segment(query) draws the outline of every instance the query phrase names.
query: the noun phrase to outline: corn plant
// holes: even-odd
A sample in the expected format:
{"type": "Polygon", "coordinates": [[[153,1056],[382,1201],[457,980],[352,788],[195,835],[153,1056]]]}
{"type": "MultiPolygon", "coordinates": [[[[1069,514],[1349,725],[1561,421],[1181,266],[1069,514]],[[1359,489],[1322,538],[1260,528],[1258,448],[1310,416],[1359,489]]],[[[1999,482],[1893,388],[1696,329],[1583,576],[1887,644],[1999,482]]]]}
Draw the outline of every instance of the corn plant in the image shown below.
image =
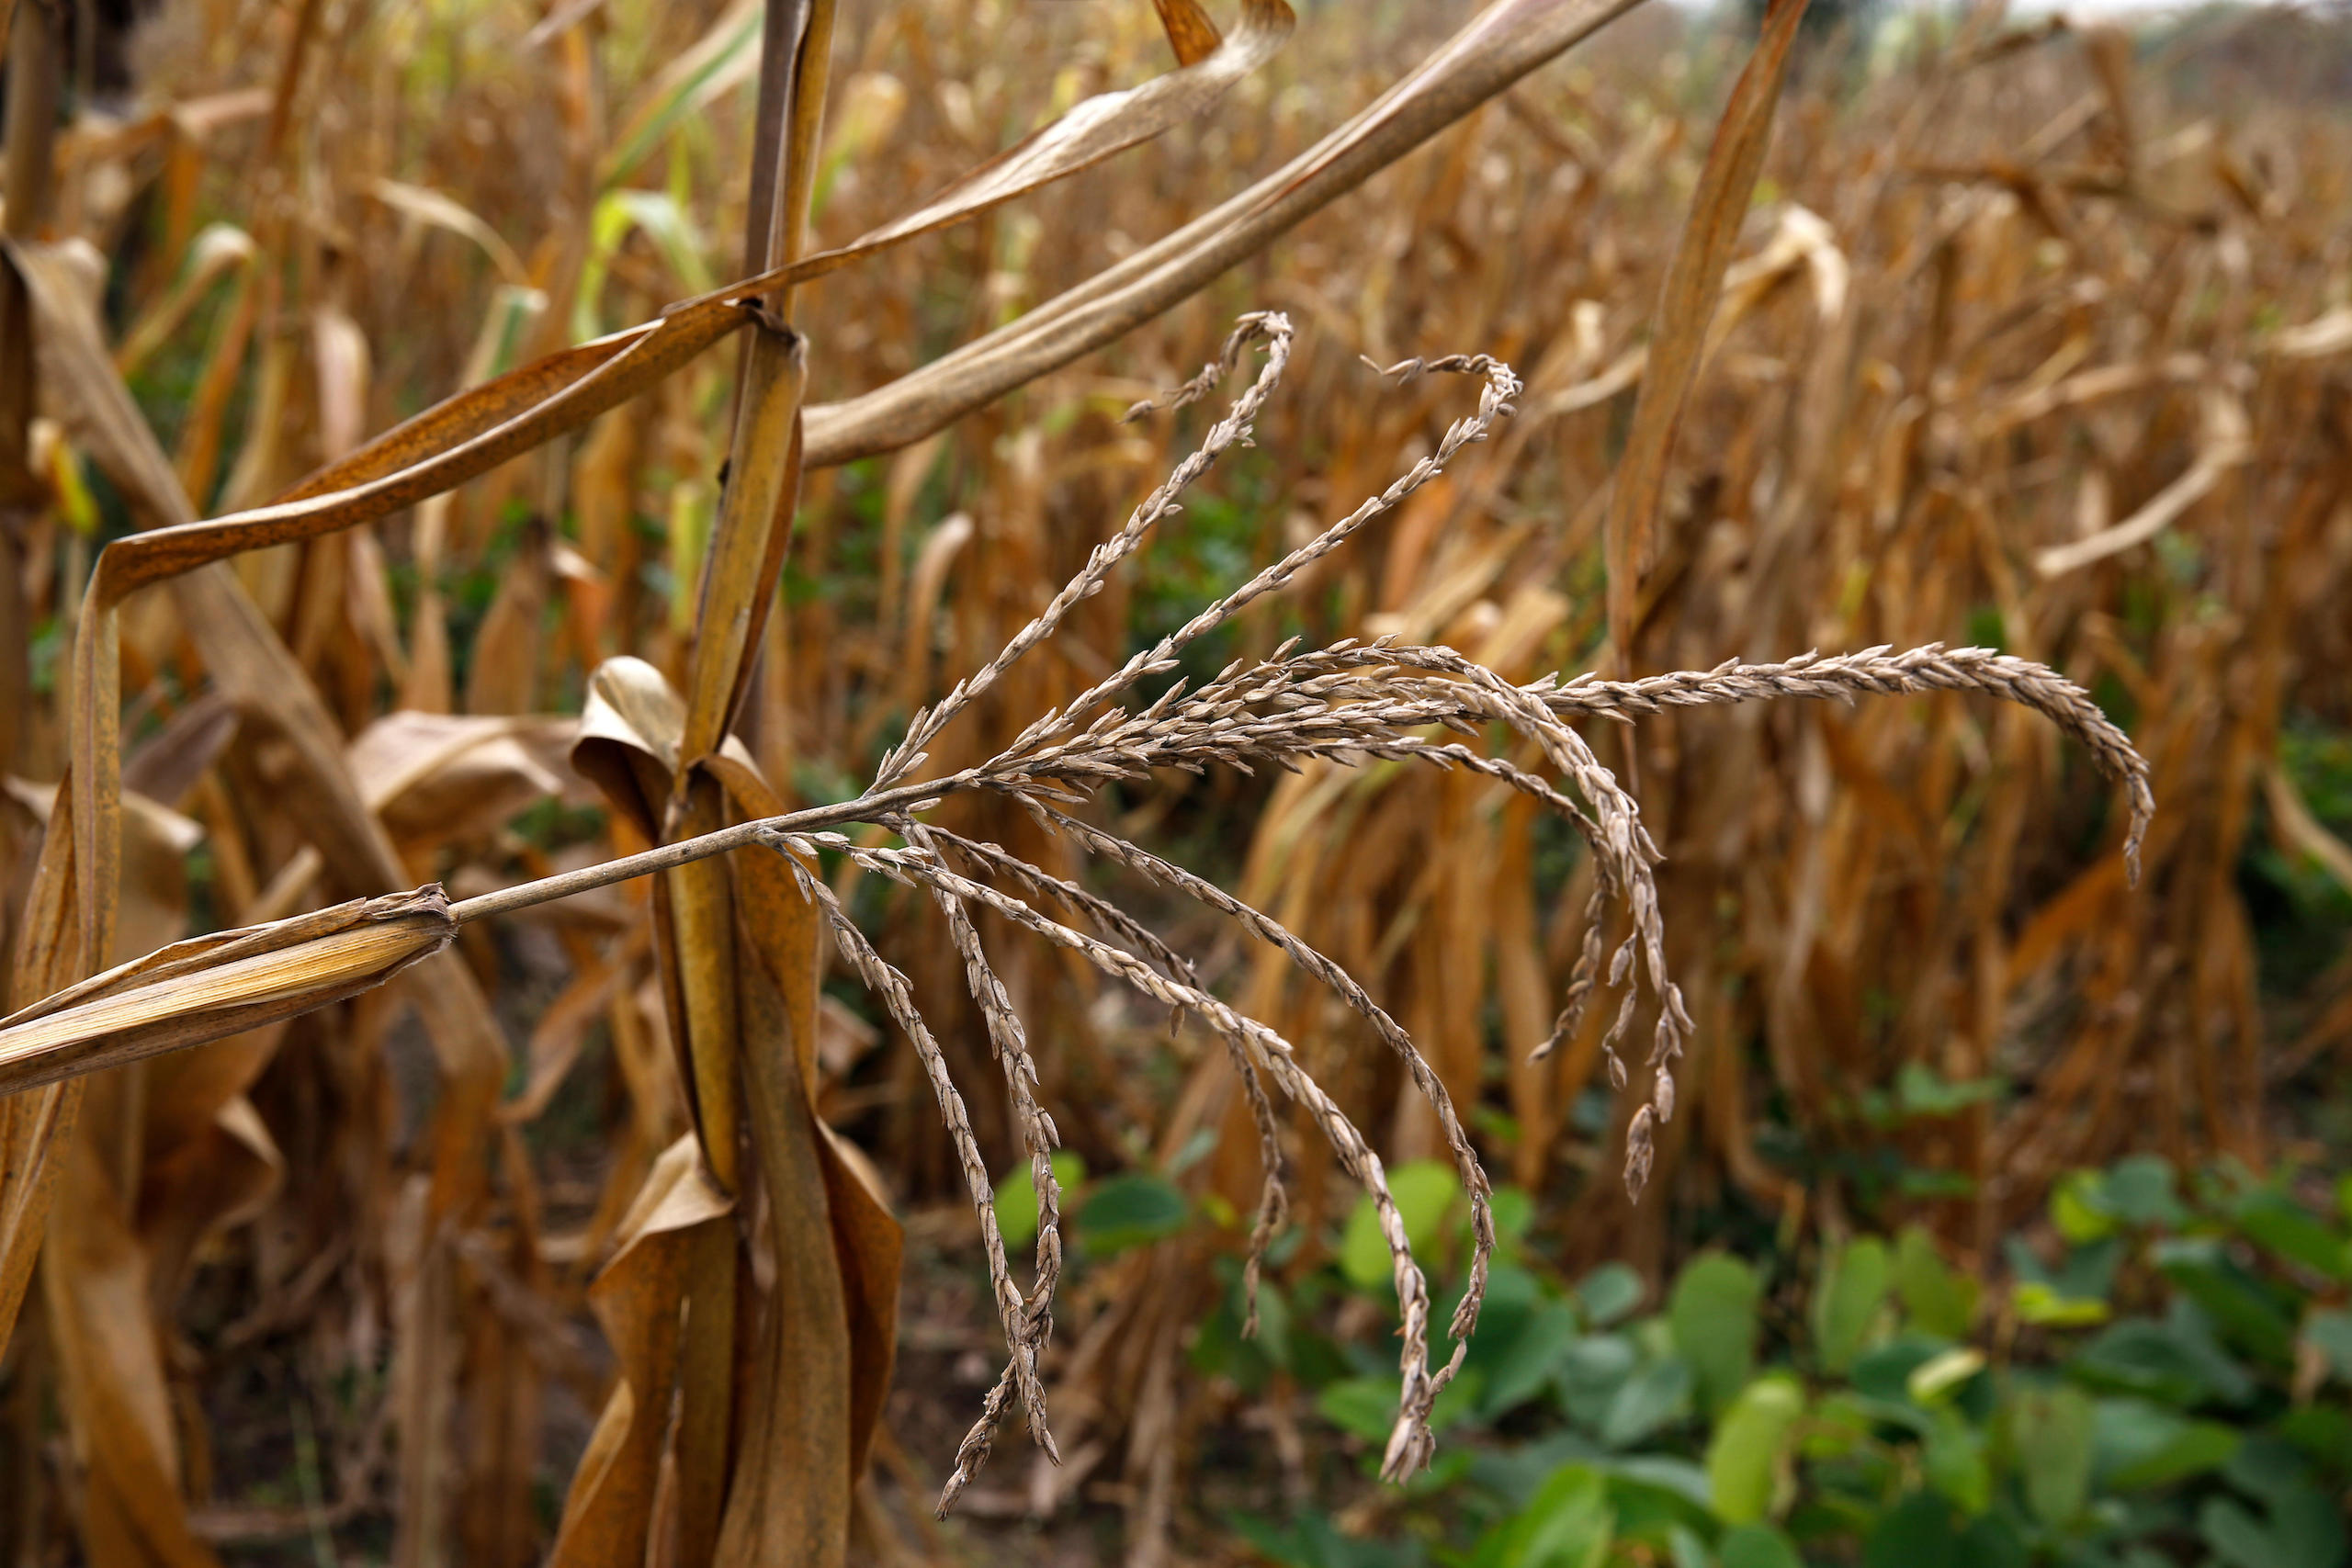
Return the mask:
{"type": "MultiPolygon", "coordinates": [[[[38,378],[143,527],[98,554],[75,624],[69,770],[50,804],[3,1024],[8,1163],[0,1187],[0,1299],[11,1315],[41,1257],[44,1321],[72,1406],[82,1413],[139,1409],[166,1385],[130,1255],[128,1223],[158,1115],[232,1128],[243,1086],[292,1021],[339,1003],[359,1013],[397,976],[425,1020],[440,1079],[434,1157],[387,1232],[397,1236],[400,1556],[438,1551],[453,1524],[473,1553],[532,1549],[515,1481],[493,1458],[526,1445],[537,1385],[522,1372],[492,1375],[528,1325],[504,1317],[477,1333],[458,1313],[540,1267],[526,1217],[484,1253],[487,1216],[529,1209],[515,1122],[501,1111],[506,1051],[481,984],[453,948],[468,925],[650,878],[647,943],[685,1129],[645,1152],[590,1296],[619,1362],[565,1504],[557,1557],[640,1558],[650,1539],[692,1561],[770,1552],[842,1561],[854,1529],[854,1490],[889,1382],[900,1232],[862,1157],[818,1113],[820,977],[830,942],[912,1045],[984,1235],[1006,1367],[957,1455],[943,1507],[984,1462],[1015,1404],[1049,1455],[1045,1364],[1061,1258],[1056,1130],[1020,1010],[983,935],[1028,933],[1207,1027],[1255,1129],[1262,1183],[1247,1250],[1252,1276],[1287,1207],[1285,1122],[1273,1095],[1301,1109],[1333,1159],[1373,1195],[1405,1321],[1402,1393],[1384,1470],[1400,1479],[1427,1461],[1430,1405],[1460,1362],[1493,1231],[1472,1139],[1442,1077],[1348,969],[1265,910],[1104,826],[1094,800],[1156,770],[1425,763],[1495,783],[1582,837],[1590,867],[1575,959],[1539,1053],[1586,1037],[1623,1089],[1623,1042],[1649,1024],[1623,1179],[1637,1194],[1675,1118],[1675,1063],[1695,1029],[1668,963],[1670,900],[1634,798],[1577,727],[1678,707],[1914,691],[1987,692],[2043,714],[2126,788],[2132,821],[2119,835],[2132,873],[2150,808],[2148,772],[2077,687],[2036,662],[1984,649],[1878,649],[1637,679],[1643,622],[1656,611],[1665,470],[1729,276],[1802,6],[1776,6],[1702,166],[1665,276],[1623,456],[1609,488],[1607,668],[1599,676],[1511,679],[1424,636],[1278,646],[1196,684],[1164,683],[1186,651],[1393,518],[1481,443],[1509,441],[1519,373],[1489,354],[1408,357],[1382,372],[1418,389],[1465,377],[1476,401],[1427,455],[1160,640],[966,763],[933,765],[984,702],[1177,513],[1176,496],[1247,444],[1293,353],[1290,319],[1253,312],[1201,374],[1159,408],[1206,399],[1256,351],[1263,364],[1201,444],[1028,623],[910,718],[868,784],[841,804],[792,809],[772,757],[736,739],[775,645],[772,616],[807,476],[921,440],[1153,317],[1582,38],[1619,8],[1500,0],[1372,105],[1283,170],[992,333],[871,392],[804,407],[809,357],[827,351],[818,322],[795,317],[799,292],[833,271],[973,217],[1189,121],[1263,64],[1291,26],[1271,0],[1226,38],[1192,4],[1159,6],[1177,71],[1126,94],[1090,99],[904,216],[832,251],[812,247],[804,218],[828,167],[821,130],[835,25],[831,6],[769,6],[753,30],[763,39],[741,274],[641,325],[569,346],[469,389],[329,464],[269,503],[197,521],[215,486],[202,419],[175,465],[125,394],[119,375],[138,339],[109,351],[71,250],[37,240],[11,134],[9,292],[19,391],[38,378]],[[596,785],[628,849],[593,865],[453,898],[414,883],[368,779],[354,771],[335,714],[231,558],[297,545],[313,560],[469,481],[515,484],[512,464],[741,338],[719,501],[687,604],[675,687],[655,665],[628,657],[595,668],[570,764],[596,785]],[[179,942],[133,942],[126,869],[159,832],[123,792],[123,638],[162,585],[213,690],[260,724],[312,858],[255,890],[249,911],[307,904],[313,884],[365,896],[179,942]],[[1370,1139],[1303,1063],[1292,1041],[1218,997],[1174,943],[1076,878],[941,820],[954,800],[1015,807],[1046,838],[1194,899],[1327,988],[1396,1056],[1473,1195],[1476,1242],[1448,1362],[1431,1352],[1429,1297],[1370,1139]],[[967,985],[1040,1200],[1035,1272],[1025,1290],[997,1233],[992,1182],[946,1054],[906,976],[850,915],[833,884],[842,870],[899,881],[932,901],[967,985]],[[444,1434],[461,1382],[478,1454],[453,1461],[444,1434]]],[[[169,1425],[90,1414],[84,1513],[92,1555],[199,1557],[169,1425]]],[[[257,227],[250,255],[218,246],[257,320],[305,243],[282,209],[257,227]]],[[[315,6],[287,40],[265,148],[282,155],[306,51],[318,47],[315,6]]],[[[11,62],[30,83],[52,42],[47,7],[13,24],[11,62]]],[[[9,445],[17,491],[34,493],[36,442],[9,445]]],[[[2220,414],[2209,479],[2239,460],[2220,414]]],[[[586,270],[586,247],[547,259],[542,276],[586,270]]]]}

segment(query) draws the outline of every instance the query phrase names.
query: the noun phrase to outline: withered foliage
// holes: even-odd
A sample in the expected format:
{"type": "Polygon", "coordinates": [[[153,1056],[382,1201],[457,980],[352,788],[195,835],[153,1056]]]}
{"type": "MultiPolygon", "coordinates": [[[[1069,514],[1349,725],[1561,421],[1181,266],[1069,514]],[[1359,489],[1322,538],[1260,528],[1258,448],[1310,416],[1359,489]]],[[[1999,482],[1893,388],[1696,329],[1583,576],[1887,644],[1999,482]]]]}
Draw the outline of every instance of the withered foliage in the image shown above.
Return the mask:
{"type": "Polygon", "coordinates": [[[1253,1297],[1273,1236],[1372,1194],[1404,1315],[1391,1478],[1428,1461],[1430,1406],[1461,1361],[1494,1240],[1487,1164],[1553,1193],[1569,1252],[1660,1262],[1676,1199],[1733,1190],[1794,1220],[1846,1201],[1792,1180],[1749,1142],[1759,1089],[1824,1151],[1862,1141],[1854,1100],[1906,1064],[2023,1090],[1902,1134],[1979,1195],[1927,1215],[1980,1250],[2050,1172],[2132,1143],[2262,1158],[2266,1081],[2352,1034],[2352,987],[2326,988],[2277,1053],[2233,872],[2255,824],[2344,876],[2352,854],[2300,800],[2277,743],[2290,706],[2342,717],[2352,524],[2345,455],[2344,143],[2291,103],[2197,118],[2111,35],[1971,24],[1854,96],[1785,80],[1803,4],[1777,3],[1744,56],[1613,54],[1521,81],[1625,6],[1496,0],[1453,35],[1376,47],[1250,0],[1224,32],[1191,0],[1114,12],[817,1],[466,16],[172,0],[156,23],[137,112],[36,113],[72,53],[61,7],[17,0],[0,310],[0,851],[10,969],[1,1047],[0,1323],[15,1319],[0,1509],[36,1554],[70,1530],[93,1563],[208,1563],[238,1543],[390,1520],[395,1562],[837,1562],[927,1551],[907,1493],[1043,1514],[1121,1470],[1132,1560],[1167,1560],[1186,1453],[1222,1398],[1183,1370],[1211,1252],[1241,1256],[1253,1297]],[[984,1255],[1003,1370],[941,1475],[888,1420],[908,1217],[984,1255]],[[1193,1181],[1235,1218],[1094,1269],[1054,1330],[1066,1224],[1050,1155],[1172,1158],[1208,1134],[1193,1181]],[[303,1502],[257,1506],[220,1483],[252,1466],[198,1403],[226,1368],[292,1364],[303,1502]],[[1475,1213],[1459,1310],[1441,1325],[1382,1171],[1424,1154],[1453,1161],[1475,1213]],[[1040,1208],[1026,1284],[998,1229],[996,1179],[1021,1162],[1040,1208]],[[1014,1407],[1042,1452],[1018,1491],[974,1485],[1014,1407]],[[1568,1126],[1584,1089],[1639,1073],[1604,1136],[1568,1126]],[[864,983],[889,1040],[823,985],[829,967],[864,983]]]}

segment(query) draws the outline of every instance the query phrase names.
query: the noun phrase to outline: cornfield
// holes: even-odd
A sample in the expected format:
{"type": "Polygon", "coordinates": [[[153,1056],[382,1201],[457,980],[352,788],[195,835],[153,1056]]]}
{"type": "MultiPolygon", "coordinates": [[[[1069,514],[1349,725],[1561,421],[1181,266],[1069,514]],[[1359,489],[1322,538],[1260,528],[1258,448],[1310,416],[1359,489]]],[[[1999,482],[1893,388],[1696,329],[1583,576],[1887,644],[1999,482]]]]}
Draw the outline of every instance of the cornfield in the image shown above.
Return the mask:
{"type": "Polygon", "coordinates": [[[1605,0],[1381,6],[785,0],[427,5],[164,0],[133,25],[112,6],[0,0],[7,67],[0,341],[0,1549],[13,1564],[946,1562],[1031,1559],[1245,1562],[1216,1505],[1304,1470],[1296,1412],[1196,1371],[1190,1351],[1238,1259],[1248,1318],[1368,1203],[1397,1303],[1386,1491],[1419,1473],[1486,1291],[1497,1180],[1525,1193],[1563,1268],[1619,1261],[1654,1280],[1708,1237],[1809,1239],[1915,1220],[1984,1276],[2066,1171],[2135,1151],[2263,1168],[2344,1159],[2342,1049],[2352,1037],[2352,228],[2341,15],[2216,12],[2148,38],[1979,10],[1818,35],[1791,0],[1747,26],[1605,0]],[[1111,1205],[1064,1210],[1069,1154],[1092,1173],[1152,1172],[1194,1218],[1089,1253],[1111,1205]],[[1419,1258],[1386,1173],[1433,1158],[1457,1173],[1472,1244],[1419,1258]]]}

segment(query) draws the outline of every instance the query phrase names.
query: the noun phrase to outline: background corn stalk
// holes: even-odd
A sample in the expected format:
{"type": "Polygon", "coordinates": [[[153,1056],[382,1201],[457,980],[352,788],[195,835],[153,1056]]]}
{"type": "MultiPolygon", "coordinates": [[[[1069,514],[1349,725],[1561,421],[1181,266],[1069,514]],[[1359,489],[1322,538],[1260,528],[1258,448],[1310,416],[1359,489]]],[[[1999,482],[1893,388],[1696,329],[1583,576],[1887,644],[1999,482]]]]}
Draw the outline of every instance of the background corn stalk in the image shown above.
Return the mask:
{"type": "MultiPolygon", "coordinates": [[[[314,6],[167,8],[140,112],[56,145],[51,240],[85,234],[112,260],[114,302],[71,248],[13,252],[1,590],[53,662],[0,663],[14,852],[13,1007],[189,929],[248,922],[443,876],[461,894],[840,789],[909,708],[978,664],[1167,462],[1153,429],[1114,423],[1146,390],[1179,378],[1240,309],[1275,305],[1310,327],[1263,454],[1074,628],[1112,659],[1156,600],[1232,570],[1380,484],[1445,418],[1431,394],[1367,400],[1360,353],[1487,347],[1531,384],[1521,418],[1322,569],[1297,613],[1319,637],[1402,628],[1521,678],[1578,665],[1601,633],[1595,561],[1652,355],[1691,376],[1682,434],[1654,479],[1653,561],[1619,635],[1634,672],[1794,649],[1998,637],[2136,714],[2160,795],[2210,804],[2160,819],[2146,861],[2153,897],[2087,852],[2105,793],[2038,726],[1948,697],[1847,717],[1815,708],[1678,717],[1650,728],[1636,762],[1699,1030],[1656,1178],[1681,1201],[1630,1208],[1601,1171],[1619,1129],[1576,1126],[1600,1020],[1543,1065],[1521,1063],[1568,972],[1588,887],[1546,868],[1543,827],[1473,778],[1324,771],[1272,788],[1214,777],[1133,801],[1152,824],[1229,845],[1238,891],[1341,961],[1425,1045],[1489,1154],[1563,1205],[1571,1248],[1656,1265],[1686,1206],[1724,1195],[1798,1217],[1853,1198],[1835,1163],[1881,1142],[1852,1108],[1906,1062],[2030,1090],[1899,1134],[1912,1161],[1975,1177],[1974,1196],[1921,1205],[1951,1235],[1981,1244],[2046,1174],[2133,1139],[2261,1157],[2267,1075],[2310,1069],[2352,1018],[2337,975],[2285,1019],[2259,992],[2236,871],[2256,829],[2329,864],[2330,829],[2306,809],[2277,736],[2295,715],[2341,721],[2344,281],[2334,123],[2275,94],[2252,110],[2143,78],[2108,36],[1999,35],[1988,26],[1864,93],[1783,116],[1696,344],[1657,310],[1728,69],[1704,48],[1663,73],[1633,46],[1494,102],[1430,152],[1128,340],[1111,357],[1052,368],[1163,309],[1606,14],[1499,5],[1417,82],[1374,94],[1438,40],[1407,31],[1384,56],[1312,27],[1213,116],[1046,199],[843,270],[800,293],[815,402],[801,418],[783,339],[752,351],[718,509],[719,355],[651,376],[734,329],[729,308],[696,308],[594,424],[559,410],[365,502],[155,547],[165,592],[79,602],[95,530],[413,471],[610,361],[587,354],[364,449],[366,432],[453,388],[702,291],[738,267],[764,16],[435,17],[314,6]],[[810,469],[783,602],[738,642],[696,634],[757,615],[790,511],[781,427],[810,469]],[[604,825],[550,838],[507,825],[534,801],[604,791],[604,825]],[[119,624],[130,706],[119,806],[99,621],[119,624]],[[1816,1167],[1765,1159],[1749,1141],[1770,1092],[1816,1167]],[[107,371],[178,420],[161,446],[107,371]],[[1309,140],[1373,101],[1338,152],[1309,140]]],[[[746,862],[551,907],[334,1009],[93,1080],[70,1156],[43,1166],[73,1226],[18,1336],[14,1453],[39,1452],[38,1390],[53,1382],[76,1425],[85,1548],[104,1561],[202,1561],[207,1543],[284,1522],[179,1501],[216,1496],[204,1377],[177,1348],[202,1254],[226,1329],[207,1327],[208,1368],[295,1346],[307,1402],[337,1368],[360,1379],[312,1511],[330,1526],[390,1507],[403,1561],[532,1555],[552,1523],[530,1502],[551,1407],[581,1416],[558,1451],[586,1450],[563,1550],[658,1508],[696,1552],[792,1436],[741,1429],[716,1393],[810,1321],[774,1306],[787,1257],[882,1268],[891,1223],[842,1224],[867,1189],[822,1130],[842,1125],[877,1155],[903,1201],[956,1180],[907,1052],[818,992],[804,907],[746,862]],[[684,1379],[694,1420],[640,1420],[643,1388],[684,1379]],[[597,1134],[534,1151],[535,1122],[583,1116],[597,1134]]],[[[1043,113],[1166,65],[1137,15],[908,6],[844,19],[824,117],[801,165],[819,233],[846,236],[919,209],[1043,113]],[[1068,61],[1043,102],[1007,60],[1068,61]]],[[[1186,1386],[1207,1236],[1163,1245],[1102,1272],[1054,1368],[1070,1462],[1012,1504],[1051,1505],[1123,1465],[1140,1540],[1161,1538],[1209,1392],[1186,1386]]],[[[1012,995],[1035,1022],[1040,1100],[1097,1168],[1225,1131],[1196,1178],[1246,1212],[1258,1181],[1222,1056],[1170,1048],[1075,965],[1002,943],[1012,995]]],[[[1396,1156],[1433,1148],[1434,1128],[1360,1028],[1295,984],[1277,955],[1217,962],[1396,1156]]],[[[987,1077],[965,980],[925,899],[882,905],[896,955],[967,1086],[987,1077]]],[[[941,765],[983,755],[1098,673],[1067,654],[1029,661],[981,703],[941,765]]],[[[10,1142],[6,1226],[39,1207],[30,1152],[62,1139],[74,1088],[3,1101],[10,1142]]],[[[952,804],[940,820],[1069,872],[1069,852],[1018,812],[952,804]]],[[[997,1169],[1017,1153],[1005,1107],[976,1094],[978,1136],[997,1169]]],[[[12,69],[55,12],[20,0],[12,69]]],[[[1299,1205],[1312,1216],[1329,1177],[1303,1145],[1299,1205]]],[[[1246,619],[1232,651],[1269,649],[1290,627],[1246,619]]]]}

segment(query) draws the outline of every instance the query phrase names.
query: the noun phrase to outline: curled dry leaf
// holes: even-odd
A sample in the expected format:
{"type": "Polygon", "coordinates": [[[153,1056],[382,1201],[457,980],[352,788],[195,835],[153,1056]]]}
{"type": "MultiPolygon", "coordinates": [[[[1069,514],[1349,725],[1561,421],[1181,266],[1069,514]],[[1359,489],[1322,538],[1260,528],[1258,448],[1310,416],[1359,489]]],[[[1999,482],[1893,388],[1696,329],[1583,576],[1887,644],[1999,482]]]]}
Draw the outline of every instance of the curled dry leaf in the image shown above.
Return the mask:
{"type": "Polygon", "coordinates": [[[315,1009],[384,983],[403,968],[445,948],[458,931],[446,897],[434,886],[410,893],[350,902],[269,925],[188,939],[65,988],[0,1021],[0,1093],[8,1093],[204,1043],[315,1009]]]}

